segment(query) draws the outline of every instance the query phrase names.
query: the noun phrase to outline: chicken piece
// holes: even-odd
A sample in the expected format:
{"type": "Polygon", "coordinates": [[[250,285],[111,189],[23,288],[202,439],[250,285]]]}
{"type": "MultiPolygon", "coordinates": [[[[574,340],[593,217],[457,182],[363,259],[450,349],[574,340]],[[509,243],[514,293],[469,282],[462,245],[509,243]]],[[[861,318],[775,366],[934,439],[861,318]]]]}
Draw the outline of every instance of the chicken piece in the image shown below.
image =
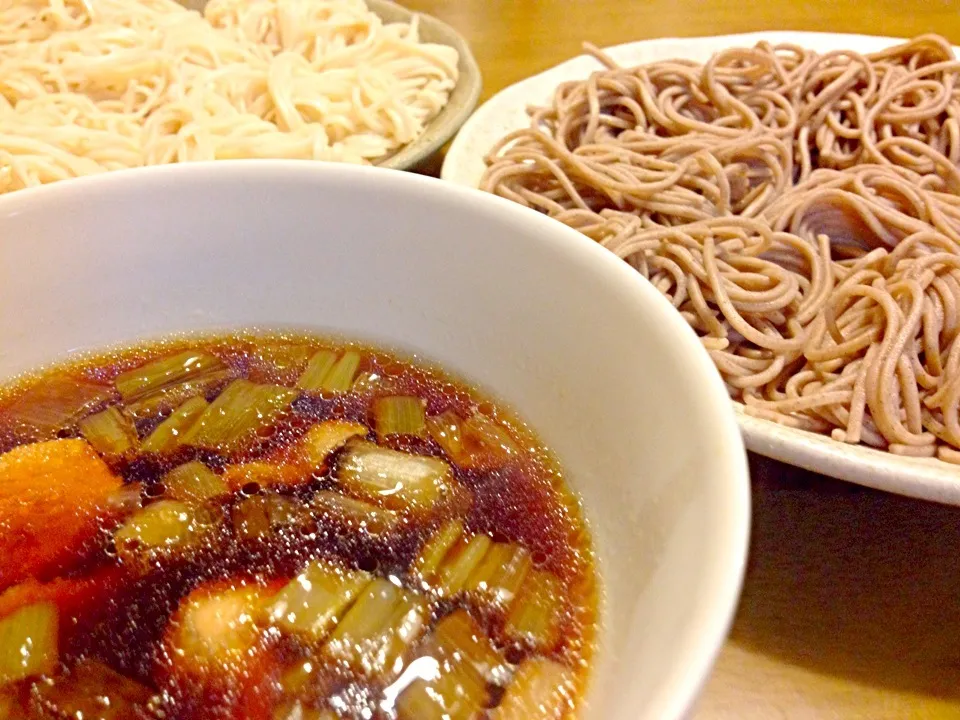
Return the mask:
{"type": "Polygon", "coordinates": [[[170,675],[213,687],[224,688],[250,678],[258,657],[266,650],[258,618],[262,617],[264,604],[275,594],[279,587],[242,582],[218,582],[200,586],[182,600],[167,629],[162,661],[170,675]]]}

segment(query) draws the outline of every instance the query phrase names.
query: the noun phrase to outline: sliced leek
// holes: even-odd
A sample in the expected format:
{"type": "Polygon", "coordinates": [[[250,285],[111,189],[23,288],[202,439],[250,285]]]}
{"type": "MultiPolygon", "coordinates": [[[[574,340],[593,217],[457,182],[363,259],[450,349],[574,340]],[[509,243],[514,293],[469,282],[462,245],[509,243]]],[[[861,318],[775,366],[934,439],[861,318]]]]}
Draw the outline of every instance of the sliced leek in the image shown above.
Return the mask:
{"type": "Polygon", "coordinates": [[[382,437],[396,434],[421,436],[425,434],[426,428],[425,405],[421,398],[413,396],[390,396],[377,399],[373,404],[374,426],[378,435],[382,437]]]}
{"type": "Polygon", "coordinates": [[[314,642],[322,641],[339,621],[344,611],[373,579],[367,572],[349,570],[324,560],[316,560],[309,565],[277,594],[266,609],[269,622],[284,631],[314,642]]]}
{"type": "Polygon", "coordinates": [[[223,452],[236,452],[273,425],[279,415],[285,411],[296,396],[296,390],[280,386],[255,384],[242,378],[233,382],[215,399],[183,437],[182,444],[223,452]]]}
{"type": "Polygon", "coordinates": [[[118,375],[114,383],[124,401],[128,403],[177,384],[213,373],[223,371],[226,367],[220,359],[206,352],[197,350],[189,350],[150,362],[142,366],[118,375]]]}
{"type": "Polygon", "coordinates": [[[510,638],[540,652],[548,652],[554,647],[559,639],[559,633],[564,594],[560,580],[553,574],[545,571],[533,570],[528,573],[508,614],[504,629],[505,634],[510,638]]]}
{"type": "Polygon", "coordinates": [[[443,525],[424,545],[414,563],[413,568],[416,575],[423,581],[427,583],[432,582],[445,557],[457,542],[464,532],[464,528],[461,520],[452,520],[443,525]]]}
{"type": "Polygon", "coordinates": [[[337,354],[329,350],[320,350],[313,355],[309,360],[305,369],[301,375],[297,383],[297,387],[302,389],[316,391],[322,389],[322,384],[324,380],[337,361],[337,354]]]}
{"type": "Polygon", "coordinates": [[[360,359],[360,353],[353,351],[348,351],[338,358],[335,352],[328,350],[320,350],[311,358],[297,383],[297,387],[311,391],[344,392],[350,390],[359,367],[360,359]]]}
{"type": "Polygon", "coordinates": [[[116,397],[116,393],[111,387],[73,378],[66,375],[55,375],[29,388],[6,407],[5,414],[23,429],[36,433],[36,439],[46,439],[55,435],[57,431],[72,425],[76,420],[95,407],[116,397]]]}
{"type": "Polygon", "coordinates": [[[336,628],[324,648],[324,652],[334,660],[346,664],[356,672],[368,676],[392,674],[399,670],[399,662],[404,652],[419,636],[425,622],[427,607],[421,599],[384,579],[376,579],[367,586],[336,628]]]}
{"type": "Polygon", "coordinates": [[[51,673],[58,665],[58,609],[53,603],[37,603],[19,609],[0,620],[0,684],[7,684],[29,677],[51,673]]]}
{"type": "Polygon", "coordinates": [[[466,662],[488,682],[496,684],[502,683],[506,677],[507,667],[505,658],[496,648],[477,623],[464,609],[458,609],[442,619],[437,625],[421,651],[434,657],[444,658],[454,662],[466,662]]]}
{"type": "Polygon", "coordinates": [[[165,490],[164,496],[169,499],[180,500],[188,502],[201,502],[230,493],[229,489],[220,476],[215,473],[202,463],[197,461],[191,461],[175,468],[166,474],[163,479],[165,490]]]}
{"type": "Polygon", "coordinates": [[[168,417],[155,428],[142,444],[142,449],[146,452],[152,452],[159,453],[170,452],[180,447],[184,435],[209,406],[204,397],[195,397],[188,400],[181,405],[168,417]]]}
{"type": "Polygon", "coordinates": [[[482,560],[477,566],[466,581],[465,590],[481,597],[488,602],[504,607],[509,606],[517,594],[532,564],[530,553],[522,546],[503,543],[493,543],[482,560]]]}
{"type": "Polygon", "coordinates": [[[194,505],[174,500],[161,500],[140,509],[114,532],[114,543],[120,560],[139,571],[148,570],[157,559],[173,557],[201,545],[211,528],[211,520],[204,510],[194,505]]]}
{"type": "Polygon", "coordinates": [[[492,543],[491,539],[486,535],[478,534],[467,540],[461,538],[446,556],[436,576],[435,583],[436,588],[443,597],[452,597],[462,591],[465,587],[468,579],[482,561],[492,543]]]}
{"type": "Polygon", "coordinates": [[[350,389],[355,377],[360,361],[360,354],[354,351],[347,351],[341,356],[322,382],[320,389],[329,392],[345,392],[350,389]]]}
{"type": "Polygon", "coordinates": [[[84,437],[96,451],[102,455],[111,456],[122,456],[135,449],[139,443],[137,432],[132,421],[115,406],[111,406],[104,410],[81,420],[79,424],[79,430],[84,437]]]}
{"type": "Polygon", "coordinates": [[[436,458],[414,455],[380,447],[373,443],[361,441],[350,443],[340,461],[337,475],[338,483],[350,493],[360,498],[395,510],[416,512],[429,511],[448,493],[451,480],[450,466],[436,458]]]}
{"type": "Polygon", "coordinates": [[[574,688],[572,670],[548,658],[532,658],[522,663],[498,706],[490,712],[490,720],[558,720],[569,715],[573,709],[574,688]]]}

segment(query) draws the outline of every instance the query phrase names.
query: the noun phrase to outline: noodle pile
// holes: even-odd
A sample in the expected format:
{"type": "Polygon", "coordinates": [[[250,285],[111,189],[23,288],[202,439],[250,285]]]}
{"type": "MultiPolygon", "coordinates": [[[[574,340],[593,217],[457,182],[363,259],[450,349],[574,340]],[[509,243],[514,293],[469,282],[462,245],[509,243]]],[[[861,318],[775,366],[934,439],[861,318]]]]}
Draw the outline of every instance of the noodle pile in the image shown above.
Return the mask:
{"type": "Polygon", "coordinates": [[[598,50],[590,50],[606,67],[585,81],[561,84],[549,106],[531,109],[532,126],[505,136],[491,152],[481,188],[541,211],[582,232],[630,263],[666,296],[698,334],[734,397],[748,414],[896,453],[960,462],[960,63],[945,39],[930,34],[870,56],[844,51],[819,54],[794,46],[765,44],[717,53],[705,65],[679,60],[621,69],[598,50]]]}
{"type": "Polygon", "coordinates": [[[59,180],[122,168],[186,161],[240,158],[276,158],[371,162],[414,140],[447,101],[457,79],[458,52],[450,47],[419,42],[417,22],[385,24],[359,0],[211,0],[202,16],[171,0],[21,0],[0,3],[0,193],[59,180]]]}

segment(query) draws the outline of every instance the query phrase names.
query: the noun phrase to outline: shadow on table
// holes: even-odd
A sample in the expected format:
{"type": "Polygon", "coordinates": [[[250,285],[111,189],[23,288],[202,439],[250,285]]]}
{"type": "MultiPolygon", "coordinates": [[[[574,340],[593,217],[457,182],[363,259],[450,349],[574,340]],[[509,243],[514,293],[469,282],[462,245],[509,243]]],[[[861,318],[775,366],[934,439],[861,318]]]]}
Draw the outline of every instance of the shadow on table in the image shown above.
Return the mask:
{"type": "Polygon", "coordinates": [[[732,636],[736,642],[790,663],[870,685],[924,693],[945,698],[960,698],[960,509],[899,497],[818,477],[755,456],[750,460],[753,477],[754,527],[748,576],[732,636]]]}

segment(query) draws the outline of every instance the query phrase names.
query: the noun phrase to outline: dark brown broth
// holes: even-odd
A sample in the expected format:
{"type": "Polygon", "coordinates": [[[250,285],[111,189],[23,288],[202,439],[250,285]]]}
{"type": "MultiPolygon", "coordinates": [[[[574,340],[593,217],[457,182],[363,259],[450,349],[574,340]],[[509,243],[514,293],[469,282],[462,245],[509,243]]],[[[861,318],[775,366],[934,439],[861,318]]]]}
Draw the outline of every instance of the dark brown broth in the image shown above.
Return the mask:
{"type": "MultiPolygon", "coordinates": [[[[256,460],[300,438],[312,424],[326,420],[351,420],[371,426],[371,403],[385,395],[416,395],[423,399],[430,417],[451,409],[463,418],[479,408],[506,428],[523,453],[505,466],[494,470],[461,469],[451,462],[456,482],[473,494],[463,522],[471,532],[487,534],[495,541],[521,544],[531,552],[536,567],[557,575],[566,591],[566,608],[559,643],[549,654],[577,672],[576,686],[584,684],[596,626],[597,594],[592,549],[577,499],[569,492],[556,461],[524,424],[474,389],[433,368],[374,349],[351,347],[363,351],[360,372],[374,372],[382,378],[376,388],[334,396],[302,393],[272,430],[237,458],[186,447],[167,457],[141,455],[112,462],[112,469],[128,483],[142,482],[144,501],[163,495],[162,476],[175,466],[195,459],[218,471],[228,464],[256,460]]],[[[196,587],[209,582],[253,578],[263,582],[289,580],[312,558],[329,557],[380,576],[408,578],[411,563],[423,544],[450,515],[466,507],[455,502],[422,522],[408,522],[384,539],[345,530],[321,519],[306,526],[285,529],[256,540],[240,538],[225,521],[214,540],[183,558],[161,564],[154,571],[127,584],[93,617],[81,617],[67,631],[60,653],[65,668],[90,657],[160,693],[166,718],[235,717],[237,703],[255,703],[210,689],[172,684],[158,671],[164,631],[180,600],[196,587]]],[[[28,387],[59,371],[107,385],[124,371],[184,349],[202,349],[220,358],[236,375],[258,382],[293,385],[298,373],[290,369],[278,369],[262,359],[261,347],[286,343],[341,350],[345,347],[305,335],[240,335],[202,340],[178,340],[95,357],[24,379],[0,393],[0,453],[35,438],[14,423],[4,410],[28,387]]],[[[353,718],[372,710],[376,717],[389,717],[376,706],[385,684],[327,668],[311,681],[312,694],[348,698],[353,718]]],[[[512,662],[520,661],[529,651],[505,645],[501,633],[503,617],[459,599],[433,603],[431,624],[458,606],[466,607],[512,662]]],[[[82,576],[119,562],[110,547],[110,527],[105,527],[100,540],[75,556],[65,575],[82,576]]],[[[445,457],[443,450],[431,437],[392,436],[379,443],[409,453],[445,457]]],[[[306,486],[270,490],[304,502],[316,490],[335,488],[335,479],[320,473],[306,486]]],[[[310,655],[308,649],[287,637],[269,651],[286,666],[310,655]]],[[[225,498],[214,509],[228,519],[245,496],[265,492],[255,486],[225,498]]],[[[141,418],[136,426],[143,439],[164,417],[141,418]]],[[[58,433],[62,437],[77,436],[74,428],[58,433]]]]}

